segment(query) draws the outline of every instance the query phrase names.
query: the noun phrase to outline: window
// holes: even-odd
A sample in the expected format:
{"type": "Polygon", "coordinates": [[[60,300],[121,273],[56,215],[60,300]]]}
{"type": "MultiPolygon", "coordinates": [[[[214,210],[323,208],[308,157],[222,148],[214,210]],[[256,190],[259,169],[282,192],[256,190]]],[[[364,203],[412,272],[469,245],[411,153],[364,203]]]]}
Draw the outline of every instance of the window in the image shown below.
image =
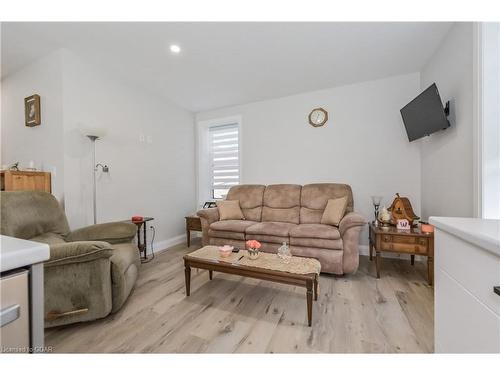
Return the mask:
{"type": "Polygon", "coordinates": [[[230,187],[239,183],[239,128],[238,124],[231,124],[227,125],[215,126],[209,128],[209,150],[211,193],[213,199],[221,199],[225,197],[230,187]]]}
{"type": "Polygon", "coordinates": [[[232,118],[218,119],[198,122],[198,200],[201,205],[205,202],[224,198],[231,187],[240,183],[241,179],[241,117],[230,117],[232,118]]]}

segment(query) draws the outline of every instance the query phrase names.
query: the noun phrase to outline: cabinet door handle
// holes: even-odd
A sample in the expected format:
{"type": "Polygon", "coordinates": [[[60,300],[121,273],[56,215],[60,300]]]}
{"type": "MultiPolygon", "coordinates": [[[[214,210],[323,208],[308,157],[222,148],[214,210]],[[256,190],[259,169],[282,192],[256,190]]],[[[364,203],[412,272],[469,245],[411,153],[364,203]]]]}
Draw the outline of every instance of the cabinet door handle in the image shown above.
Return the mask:
{"type": "Polygon", "coordinates": [[[496,293],[498,295],[500,295],[500,286],[495,286],[493,287],[494,293],[496,293]]]}
{"type": "Polygon", "coordinates": [[[20,314],[20,306],[21,305],[17,304],[16,305],[12,305],[1,310],[0,311],[0,327],[2,327],[11,323],[19,318],[20,314]]]}

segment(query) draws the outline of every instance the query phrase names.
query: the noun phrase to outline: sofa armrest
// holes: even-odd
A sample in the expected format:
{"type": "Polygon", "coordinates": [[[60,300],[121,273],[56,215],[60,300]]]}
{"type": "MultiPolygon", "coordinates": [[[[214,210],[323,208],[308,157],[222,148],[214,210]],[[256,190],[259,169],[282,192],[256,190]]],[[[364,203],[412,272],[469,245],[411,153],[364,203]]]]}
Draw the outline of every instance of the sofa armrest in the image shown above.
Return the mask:
{"type": "Polygon", "coordinates": [[[200,218],[202,229],[202,245],[205,246],[209,244],[209,240],[208,231],[210,224],[219,220],[219,215],[218,208],[210,208],[208,209],[203,209],[198,211],[197,214],[200,218]]]}
{"type": "Polygon", "coordinates": [[[73,242],[59,243],[50,245],[50,259],[44,263],[46,267],[59,266],[59,265],[75,263],[86,262],[101,258],[110,258],[113,253],[113,249],[109,243],[100,241],[77,241],[73,242]]]}
{"type": "Polygon", "coordinates": [[[358,227],[363,227],[367,223],[364,217],[358,213],[350,212],[343,217],[339,224],[339,230],[342,237],[343,237],[347,230],[348,230],[353,227],[360,226],[358,227]]]}
{"type": "Polygon", "coordinates": [[[137,231],[137,227],[135,224],[128,222],[111,222],[109,223],[97,224],[78,229],[69,233],[66,237],[66,241],[70,242],[75,241],[104,241],[112,244],[117,243],[130,242],[135,236],[137,231]]]}
{"type": "Polygon", "coordinates": [[[200,218],[203,218],[207,220],[208,224],[210,224],[214,222],[219,220],[219,213],[218,208],[209,208],[207,209],[203,209],[198,211],[197,214],[200,218]]]}
{"type": "Polygon", "coordinates": [[[361,231],[366,224],[364,217],[356,213],[352,212],[344,216],[339,224],[339,230],[342,238],[343,246],[343,273],[352,273],[356,271],[359,265],[359,239],[361,231]]]}

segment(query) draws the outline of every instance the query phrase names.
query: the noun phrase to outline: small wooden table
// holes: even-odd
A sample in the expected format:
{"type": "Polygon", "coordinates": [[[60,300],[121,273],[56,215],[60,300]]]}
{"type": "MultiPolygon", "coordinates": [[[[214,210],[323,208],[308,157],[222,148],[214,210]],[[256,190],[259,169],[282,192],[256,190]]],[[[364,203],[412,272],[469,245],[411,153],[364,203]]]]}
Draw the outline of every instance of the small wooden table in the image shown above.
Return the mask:
{"type": "Polygon", "coordinates": [[[185,217],[186,223],[186,231],[187,243],[187,247],[190,247],[191,239],[191,231],[202,231],[201,222],[201,218],[194,214],[185,217]]]}
{"type": "Polygon", "coordinates": [[[148,260],[147,255],[147,236],[146,238],[147,230],[147,222],[155,219],[152,217],[144,217],[143,220],[133,221],[129,221],[131,222],[137,226],[137,241],[139,252],[141,256],[141,262],[148,260]],[[141,226],[143,229],[143,238],[141,241],[141,226]]]}
{"type": "Polygon", "coordinates": [[[377,278],[380,278],[380,256],[382,251],[397,253],[411,254],[411,263],[413,266],[415,255],[427,256],[428,273],[427,277],[429,285],[433,285],[433,279],[434,237],[433,233],[424,233],[417,227],[411,228],[411,230],[399,230],[392,226],[385,227],[381,226],[376,226],[372,221],[369,226],[369,248],[370,260],[373,260],[373,249],[376,253],[376,266],[377,278]]]}
{"type": "MultiPolygon", "coordinates": [[[[313,293],[314,295],[314,300],[318,300],[318,284],[319,272],[321,267],[316,259],[300,258],[312,263],[307,265],[312,269],[316,268],[314,265],[317,261],[317,272],[303,273],[298,273],[288,272],[281,270],[267,268],[256,266],[248,266],[249,262],[244,259],[245,250],[241,250],[237,253],[230,254],[230,258],[218,258],[218,249],[214,246],[206,246],[202,248],[184,256],[186,292],[186,296],[190,296],[190,290],[191,268],[205,269],[209,271],[209,279],[212,280],[214,271],[281,283],[286,284],[305,287],[306,291],[307,306],[308,326],[312,326],[312,313],[313,293]]],[[[261,257],[270,256],[277,257],[276,254],[261,253],[261,257]]],[[[290,262],[300,262],[297,256],[292,258],[296,258],[290,262]]],[[[281,264],[282,268],[286,268],[285,264],[281,264]]]]}

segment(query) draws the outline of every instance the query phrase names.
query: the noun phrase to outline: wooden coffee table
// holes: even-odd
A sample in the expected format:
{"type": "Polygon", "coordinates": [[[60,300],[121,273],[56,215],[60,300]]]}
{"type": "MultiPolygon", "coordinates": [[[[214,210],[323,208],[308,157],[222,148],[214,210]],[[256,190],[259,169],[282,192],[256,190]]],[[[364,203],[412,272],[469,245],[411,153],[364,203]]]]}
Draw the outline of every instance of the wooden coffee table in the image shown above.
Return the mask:
{"type": "Polygon", "coordinates": [[[320,270],[320,263],[316,259],[297,257],[292,257],[289,263],[285,263],[275,254],[265,253],[261,253],[257,260],[252,260],[248,259],[246,250],[241,250],[237,253],[233,253],[227,258],[220,258],[217,247],[215,246],[206,246],[202,248],[184,256],[186,291],[186,295],[190,297],[190,290],[191,268],[205,269],[209,271],[209,277],[211,281],[213,277],[213,271],[249,277],[257,279],[304,287],[306,288],[306,292],[308,325],[312,326],[312,313],[313,293],[315,301],[318,297],[318,281],[320,270]]]}

